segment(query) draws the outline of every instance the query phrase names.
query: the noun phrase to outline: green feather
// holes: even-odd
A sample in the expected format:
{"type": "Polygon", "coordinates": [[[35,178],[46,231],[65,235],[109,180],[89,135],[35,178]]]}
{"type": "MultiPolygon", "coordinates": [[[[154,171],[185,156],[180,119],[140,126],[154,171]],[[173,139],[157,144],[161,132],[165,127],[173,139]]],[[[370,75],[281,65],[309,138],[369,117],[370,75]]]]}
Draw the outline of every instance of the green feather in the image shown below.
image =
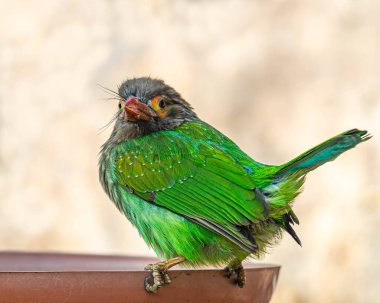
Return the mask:
{"type": "Polygon", "coordinates": [[[187,259],[189,265],[196,266],[206,264],[221,265],[236,260],[242,260],[251,253],[258,257],[265,252],[267,247],[275,243],[281,236],[283,230],[287,230],[298,243],[299,239],[288,223],[298,223],[298,218],[291,209],[292,203],[300,191],[308,172],[325,163],[332,160],[345,151],[370,138],[365,131],[351,130],[334,137],[309,150],[286,164],[278,166],[266,165],[253,160],[228,138],[204,122],[198,120],[184,123],[173,130],[156,132],[138,138],[126,140],[103,151],[100,161],[100,178],[107,193],[119,208],[137,228],[143,238],[156,252],[160,257],[169,258],[181,255],[187,259]]]}
{"type": "MultiPolygon", "coordinates": [[[[165,131],[127,141],[115,149],[120,184],[132,189],[135,194],[144,199],[148,200],[148,193],[155,198],[152,202],[182,216],[203,219],[217,225],[220,233],[233,232],[235,244],[246,247],[250,240],[242,234],[236,232],[238,226],[247,226],[252,222],[264,218],[261,204],[255,198],[253,191],[255,186],[251,177],[243,167],[232,157],[209,140],[195,140],[188,132],[187,124],[184,132],[180,127],[173,131],[165,131]],[[146,145],[150,147],[143,157],[141,152],[146,145]]],[[[201,129],[205,130],[204,124],[201,129]]]]}
{"type": "Polygon", "coordinates": [[[365,131],[361,131],[356,129],[352,129],[336,136],[312,148],[289,162],[282,165],[276,173],[276,177],[281,177],[290,174],[299,170],[304,170],[305,172],[309,172],[321,165],[329,161],[333,161],[337,157],[344,152],[354,147],[360,143],[368,140],[372,137],[365,131]]]}

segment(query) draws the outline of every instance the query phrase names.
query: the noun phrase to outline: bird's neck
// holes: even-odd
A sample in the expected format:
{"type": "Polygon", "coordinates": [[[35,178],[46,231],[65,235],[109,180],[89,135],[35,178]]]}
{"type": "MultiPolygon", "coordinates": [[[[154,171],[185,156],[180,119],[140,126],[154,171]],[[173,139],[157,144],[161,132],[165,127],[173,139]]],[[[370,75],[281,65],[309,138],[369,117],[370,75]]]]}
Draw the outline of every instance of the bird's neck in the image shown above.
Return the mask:
{"type": "Polygon", "coordinates": [[[189,118],[183,119],[172,119],[156,125],[143,123],[129,122],[117,121],[111,134],[109,138],[103,145],[101,151],[102,153],[125,141],[148,135],[157,131],[172,130],[176,128],[184,123],[199,119],[195,116],[189,118]]]}

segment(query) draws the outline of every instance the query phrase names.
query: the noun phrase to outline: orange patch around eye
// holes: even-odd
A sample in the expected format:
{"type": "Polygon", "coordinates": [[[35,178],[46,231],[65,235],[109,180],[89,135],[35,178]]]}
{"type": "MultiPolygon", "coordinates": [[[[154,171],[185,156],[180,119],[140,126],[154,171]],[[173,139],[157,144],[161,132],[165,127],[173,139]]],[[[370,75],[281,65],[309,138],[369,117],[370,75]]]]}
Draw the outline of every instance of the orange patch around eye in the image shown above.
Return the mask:
{"type": "Polygon", "coordinates": [[[162,109],[159,106],[159,101],[160,101],[162,97],[161,96],[157,96],[151,99],[151,103],[153,108],[161,118],[162,118],[166,117],[167,113],[167,112],[166,108],[162,109]]]}
{"type": "Polygon", "coordinates": [[[167,110],[165,109],[162,110],[161,109],[158,113],[161,118],[165,118],[167,115],[167,110]]]}
{"type": "Polygon", "coordinates": [[[153,109],[157,111],[160,110],[160,109],[158,105],[159,101],[161,98],[160,96],[157,96],[153,98],[152,97],[151,101],[153,109]]]}

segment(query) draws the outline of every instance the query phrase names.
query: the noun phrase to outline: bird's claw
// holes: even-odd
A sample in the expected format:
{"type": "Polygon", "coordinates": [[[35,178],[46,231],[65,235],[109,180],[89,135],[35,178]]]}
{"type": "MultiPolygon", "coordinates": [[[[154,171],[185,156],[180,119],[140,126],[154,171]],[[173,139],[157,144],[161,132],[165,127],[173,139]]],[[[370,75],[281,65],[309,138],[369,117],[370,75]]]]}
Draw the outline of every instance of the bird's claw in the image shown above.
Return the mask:
{"type": "Polygon", "coordinates": [[[236,266],[229,266],[225,267],[224,272],[225,270],[225,276],[229,279],[234,276],[235,276],[234,282],[241,288],[244,287],[244,286],[246,282],[245,272],[243,266],[240,264],[236,266]]]}
{"type": "Polygon", "coordinates": [[[165,262],[159,262],[155,264],[150,264],[145,267],[144,269],[148,271],[151,271],[151,275],[148,275],[145,280],[145,289],[149,292],[155,292],[162,286],[166,284],[170,284],[171,280],[168,274],[167,269],[165,262]],[[149,283],[153,278],[153,284],[149,283]]]}
{"type": "Polygon", "coordinates": [[[182,263],[185,259],[182,257],[177,257],[169,260],[147,265],[144,269],[152,273],[145,278],[144,286],[147,292],[154,293],[162,286],[171,283],[171,280],[168,274],[168,269],[177,264],[182,263]],[[153,279],[153,284],[150,283],[153,279]]]}
{"type": "Polygon", "coordinates": [[[226,277],[229,279],[235,274],[235,272],[232,267],[228,266],[224,268],[225,276],[226,277]]]}

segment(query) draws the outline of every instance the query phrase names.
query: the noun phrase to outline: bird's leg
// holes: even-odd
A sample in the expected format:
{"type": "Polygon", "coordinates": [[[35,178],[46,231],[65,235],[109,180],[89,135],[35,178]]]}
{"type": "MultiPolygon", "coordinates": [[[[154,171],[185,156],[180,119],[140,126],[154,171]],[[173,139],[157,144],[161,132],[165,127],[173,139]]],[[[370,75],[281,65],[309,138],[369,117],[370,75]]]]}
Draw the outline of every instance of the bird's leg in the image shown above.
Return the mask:
{"type": "Polygon", "coordinates": [[[235,276],[235,282],[240,288],[244,287],[246,281],[245,272],[241,262],[240,261],[238,262],[234,262],[229,265],[225,268],[225,276],[229,279],[234,276],[235,276]]]}
{"type": "Polygon", "coordinates": [[[181,256],[164,261],[163,261],[152,264],[147,265],[144,269],[152,272],[150,276],[149,274],[145,279],[145,287],[146,291],[151,292],[156,292],[158,288],[166,284],[172,283],[167,271],[172,267],[185,261],[185,258],[181,256]],[[151,278],[153,278],[153,284],[150,283],[151,278]]]}

